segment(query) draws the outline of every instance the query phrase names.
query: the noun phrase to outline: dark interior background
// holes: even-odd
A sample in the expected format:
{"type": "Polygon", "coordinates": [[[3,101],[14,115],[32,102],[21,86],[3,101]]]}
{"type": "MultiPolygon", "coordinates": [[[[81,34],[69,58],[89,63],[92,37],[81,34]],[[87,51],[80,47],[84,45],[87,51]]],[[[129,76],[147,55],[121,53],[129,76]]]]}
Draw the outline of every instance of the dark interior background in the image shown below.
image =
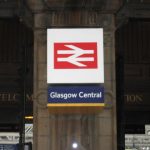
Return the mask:
{"type": "Polygon", "coordinates": [[[119,80],[118,83],[118,96],[117,100],[118,108],[118,123],[121,119],[122,123],[122,127],[125,133],[145,133],[145,124],[150,124],[150,19],[129,18],[127,22],[120,27],[116,32],[116,65],[118,69],[116,73],[119,80]]]}
{"type": "Polygon", "coordinates": [[[20,121],[23,97],[22,95],[23,91],[23,81],[24,83],[23,74],[24,74],[23,69],[25,64],[24,63],[24,57],[26,60],[26,98],[25,115],[32,115],[33,105],[32,107],[33,101],[32,97],[33,89],[33,31],[21,22],[19,18],[15,17],[11,18],[0,18],[0,131],[18,130],[18,126],[20,121]],[[24,51],[26,51],[26,56],[24,56],[24,51]]]}

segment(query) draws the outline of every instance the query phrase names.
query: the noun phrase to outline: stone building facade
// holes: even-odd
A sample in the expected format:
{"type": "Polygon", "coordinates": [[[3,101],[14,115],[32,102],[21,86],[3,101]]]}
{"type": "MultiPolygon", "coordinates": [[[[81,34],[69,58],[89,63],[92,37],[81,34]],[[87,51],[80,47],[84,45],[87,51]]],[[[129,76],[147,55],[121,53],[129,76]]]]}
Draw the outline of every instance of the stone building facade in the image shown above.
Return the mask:
{"type": "MultiPolygon", "coordinates": [[[[18,86],[14,79],[19,77],[17,70],[20,64],[15,61],[22,59],[19,57],[20,47],[9,47],[7,36],[8,36],[10,43],[15,43],[12,36],[7,35],[14,33],[16,32],[21,38],[16,42],[18,46],[27,41],[28,51],[32,52],[33,37],[32,30],[34,33],[34,116],[34,139],[33,146],[34,150],[60,150],[65,149],[69,150],[72,143],[76,142],[81,146],[80,149],[95,150],[116,150],[119,145],[119,149],[124,149],[124,126],[134,122],[135,125],[149,120],[149,103],[148,99],[149,85],[149,51],[147,50],[149,46],[148,42],[149,30],[149,19],[150,14],[149,7],[149,0],[95,0],[20,0],[13,1],[11,0],[0,0],[0,8],[1,26],[4,27],[3,21],[8,19],[9,28],[12,29],[3,38],[4,32],[1,35],[1,41],[7,41],[7,46],[2,45],[4,49],[2,48],[0,57],[2,69],[0,75],[1,90],[4,88],[11,90],[17,90],[18,86]],[[79,28],[97,27],[104,28],[104,59],[105,81],[104,85],[105,89],[105,106],[99,113],[95,114],[62,114],[57,115],[50,113],[47,107],[47,72],[46,68],[47,62],[47,28],[79,28]],[[128,82],[125,87],[121,82],[121,86],[116,85],[117,81],[120,81],[120,73],[122,73],[122,77],[125,76],[125,82],[128,82]],[[123,97],[122,88],[126,88],[125,103],[122,97],[123,97]],[[140,102],[135,106],[132,100],[136,97],[140,102]],[[115,56],[121,53],[121,59],[116,59],[115,56]],[[143,91],[143,99],[141,102],[141,92],[138,96],[140,90],[143,91]],[[22,31],[18,30],[18,26],[27,29],[22,31]],[[126,120],[124,118],[123,110],[125,106],[126,120]],[[13,23],[17,24],[14,29],[11,27],[13,23]],[[116,91],[116,87],[121,88],[119,92],[116,91]],[[135,30],[139,26],[138,30],[135,35],[135,30]],[[115,62],[119,66],[115,67],[115,62]],[[28,35],[24,38],[23,34],[28,35]],[[3,73],[7,72],[7,76],[3,73]],[[116,80],[116,73],[118,75],[116,80]],[[126,101],[131,103],[126,103],[126,101]],[[12,89],[9,86],[11,85],[12,89]]],[[[14,114],[6,113],[1,109],[1,123],[7,122],[11,123],[15,123],[19,126],[21,109],[15,112],[13,110],[20,108],[18,104],[22,102],[18,97],[18,101],[15,104],[16,107],[11,110],[14,114]],[[11,117],[8,122],[7,116],[11,117]]],[[[6,97],[1,96],[2,101],[10,94],[2,94],[6,97]]],[[[32,78],[32,69],[30,69],[30,78],[32,78]]],[[[0,30],[8,30],[8,26],[0,30]]],[[[32,111],[32,101],[29,109],[32,111]]],[[[29,86],[32,92],[32,83],[29,86]]],[[[4,105],[1,105],[4,111],[4,105]]],[[[7,104],[5,108],[9,108],[7,104]]],[[[32,64],[32,58],[30,60],[32,64]]]]}
{"type": "Polygon", "coordinates": [[[115,13],[121,4],[122,3],[116,0],[112,2],[108,0],[106,1],[80,1],[74,2],[64,0],[62,1],[58,0],[58,1],[53,0],[43,1],[38,0],[36,1],[32,0],[28,0],[28,3],[34,14],[34,142],[33,144],[34,150],[60,150],[65,149],[69,150],[71,149],[70,145],[74,142],[78,142],[82,149],[91,150],[117,150],[116,135],[117,135],[116,128],[116,94],[115,85],[116,81],[115,76],[115,47],[114,43],[115,21],[115,13]],[[46,68],[47,62],[47,43],[46,39],[47,35],[47,28],[54,28],[52,27],[59,28],[70,27],[74,28],[81,27],[100,27],[104,29],[104,63],[105,80],[104,84],[105,90],[105,106],[102,111],[97,114],[79,114],[73,115],[69,114],[65,115],[56,115],[49,113],[47,106],[47,81],[46,83],[47,76],[47,72],[46,68]]]}

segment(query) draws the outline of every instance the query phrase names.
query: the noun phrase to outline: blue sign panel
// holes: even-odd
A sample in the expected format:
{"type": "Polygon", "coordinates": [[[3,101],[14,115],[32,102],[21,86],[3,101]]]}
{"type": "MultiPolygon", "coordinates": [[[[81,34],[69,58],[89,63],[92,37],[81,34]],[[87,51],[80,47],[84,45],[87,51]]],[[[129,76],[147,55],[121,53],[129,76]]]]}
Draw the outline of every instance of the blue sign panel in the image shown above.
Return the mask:
{"type": "Polygon", "coordinates": [[[50,86],[48,89],[48,103],[104,103],[104,88],[100,86],[58,86],[50,86]]]}
{"type": "Polygon", "coordinates": [[[0,150],[18,150],[16,145],[10,144],[0,144],[0,150]]]}

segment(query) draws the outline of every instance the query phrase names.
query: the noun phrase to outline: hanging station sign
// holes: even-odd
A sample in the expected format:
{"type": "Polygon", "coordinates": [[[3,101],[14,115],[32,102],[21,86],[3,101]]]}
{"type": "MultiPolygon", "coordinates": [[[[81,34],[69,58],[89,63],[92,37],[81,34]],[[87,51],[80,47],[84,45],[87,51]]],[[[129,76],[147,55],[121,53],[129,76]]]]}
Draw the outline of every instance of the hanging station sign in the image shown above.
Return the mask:
{"type": "Polygon", "coordinates": [[[84,29],[78,28],[80,29],[48,29],[47,32],[47,83],[50,84],[73,84],[80,83],[78,84],[91,83],[104,83],[104,76],[103,43],[103,30],[100,28],[82,28],[84,29]]]}
{"type": "Polygon", "coordinates": [[[66,103],[72,106],[77,105],[75,106],[80,106],[81,103],[85,105],[86,106],[92,106],[90,105],[97,106],[103,106],[104,104],[104,91],[103,87],[97,86],[61,86],[51,87],[52,86],[48,87],[48,106],[52,106],[61,105],[65,104],[66,106],[66,103]]]}
{"type": "Polygon", "coordinates": [[[68,29],[63,28],[59,29],[48,29],[47,32],[47,72],[48,94],[48,102],[47,106],[51,108],[50,111],[53,108],[58,110],[62,108],[66,110],[69,108],[71,113],[73,112],[73,108],[78,108],[76,107],[85,108],[89,110],[90,106],[96,110],[94,106],[99,107],[104,105],[104,88],[101,86],[104,82],[104,65],[103,42],[103,29],[99,28],[70,28],[68,29]]]}

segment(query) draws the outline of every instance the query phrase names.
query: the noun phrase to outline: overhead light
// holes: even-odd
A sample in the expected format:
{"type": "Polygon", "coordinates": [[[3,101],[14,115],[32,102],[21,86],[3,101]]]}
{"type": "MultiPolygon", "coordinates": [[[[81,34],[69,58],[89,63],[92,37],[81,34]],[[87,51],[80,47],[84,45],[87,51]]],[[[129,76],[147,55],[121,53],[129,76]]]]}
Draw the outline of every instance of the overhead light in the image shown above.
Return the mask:
{"type": "Polygon", "coordinates": [[[72,145],[73,150],[74,149],[77,149],[78,147],[78,143],[74,142],[72,145]]]}
{"type": "Polygon", "coordinates": [[[150,135],[150,130],[148,130],[147,133],[147,135],[150,135]]]}
{"type": "Polygon", "coordinates": [[[32,120],[33,118],[33,116],[25,116],[25,120],[26,119],[32,120]]]}

